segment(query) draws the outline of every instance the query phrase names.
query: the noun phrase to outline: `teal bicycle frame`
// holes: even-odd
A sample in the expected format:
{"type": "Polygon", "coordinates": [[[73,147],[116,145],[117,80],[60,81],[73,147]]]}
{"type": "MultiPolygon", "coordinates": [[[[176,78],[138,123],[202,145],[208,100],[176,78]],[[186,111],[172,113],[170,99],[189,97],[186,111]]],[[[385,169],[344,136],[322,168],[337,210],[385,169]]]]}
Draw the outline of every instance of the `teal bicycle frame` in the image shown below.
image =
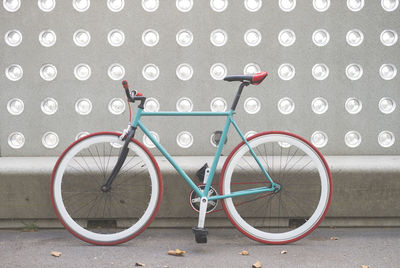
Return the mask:
{"type": "Polygon", "coordinates": [[[209,201],[247,195],[275,191],[281,187],[277,184],[275,184],[270,176],[263,166],[251,147],[237,125],[233,118],[235,111],[231,109],[229,112],[146,112],[141,108],[139,107],[136,113],[133,121],[131,125],[135,130],[138,126],[167,159],[176,170],[186,181],[195,192],[202,198],[207,196],[212,183],[216,168],[220,158],[221,153],[227,137],[227,134],[231,124],[232,124],[243,141],[248,147],[250,152],[266,177],[271,184],[271,187],[262,187],[239,191],[224,195],[208,196],[209,201]],[[205,187],[203,191],[199,189],[197,185],[193,181],[175,161],[167,151],[153,136],[150,132],[140,120],[142,116],[225,116],[227,117],[221,137],[219,142],[205,187]]]}

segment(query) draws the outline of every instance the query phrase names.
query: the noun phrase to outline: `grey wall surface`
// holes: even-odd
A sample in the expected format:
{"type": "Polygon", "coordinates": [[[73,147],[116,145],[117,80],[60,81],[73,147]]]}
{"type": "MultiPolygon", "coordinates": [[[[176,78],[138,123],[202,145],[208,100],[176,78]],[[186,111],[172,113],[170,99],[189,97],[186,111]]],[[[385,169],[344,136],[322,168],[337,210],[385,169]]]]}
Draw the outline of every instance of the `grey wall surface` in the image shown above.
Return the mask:
{"type": "MultiPolygon", "coordinates": [[[[11,47],[1,38],[0,46],[0,156],[55,156],[60,154],[80,131],[121,130],[126,127],[129,115],[127,108],[122,115],[113,115],[108,110],[109,101],[124,94],[119,81],[111,80],[106,71],[112,63],[120,63],[125,69],[124,77],[135,88],[159,101],[161,110],[176,111],[176,101],[181,97],[190,97],[195,111],[210,110],[210,101],[216,97],[224,97],[230,106],[238,85],[212,79],[209,68],[215,63],[224,63],[228,74],[242,74],[245,64],[256,63],[270,75],[261,85],[246,88],[238,107],[236,118],[242,131],[285,130],[297,133],[309,139],[319,129],[327,134],[329,141],[321,150],[326,155],[367,155],[400,154],[398,139],[389,149],[378,144],[378,134],[386,129],[400,140],[399,107],[389,114],[381,113],[377,105],[382,97],[389,97],[400,104],[399,74],[390,80],[383,80],[379,74],[380,65],[389,63],[400,68],[400,41],[392,46],[384,46],[380,40],[381,31],[391,29],[400,34],[400,7],[391,12],[384,11],[380,1],[366,1],[365,6],[358,12],[349,11],[345,1],[332,1],[328,11],[316,12],[311,1],[298,1],[294,10],[286,13],[279,8],[278,0],[262,2],[262,8],[256,12],[246,11],[243,1],[230,0],[227,9],[221,13],[213,11],[208,0],[196,1],[189,12],[179,12],[175,0],[161,1],[156,12],[145,12],[140,1],[126,1],[123,10],[115,13],[109,10],[105,1],[91,1],[89,10],[77,13],[70,1],[57,1],[53,12],[43,12],[38,7],[38,2],[24,0],[17,12],[9,12],[0,7],[0,33],[4,36],[8,30],[18,29],[24,38],[19,46],[11,47]],[[277,34],[286,27],[296,33],[296,41],[290,48],[280,45],[277,34]],[[219,27],[228,33],[228,42],[219,48],[210,43],[210,33],[219,27]],[[73,41],[73,33],[80,28],[90,32],[91,40],[87,47],[77,47],[73,41]],[[119,47],[112,47],[107,40],[107,35],[111,29],[121,29],[125,35],[125,43],[119,47]],[[251,28],[260,30],[262,37],[261,43],[253,48],[244,42],[244,33],[251,28]],[[39,43],[39,33],[47,28],[53,30],[57,37],[55,45],[46,48],[39,43]],[[41,101],[47,97],[52,97],[58,101],[58,111],[53,115],[46,115],[40,110],[41,101]],[[74,76],[74,67],[82,62],[88,64],[93,72],[87,81],[79,81],[74,76]],[[316,29],[326,29],[331,36],[327,46],[317,47],[311,39],[316,29]],[[355,47],[346,44],[346,33],[352,29],[360,29],[364,36],[362,45],[355,47]],[[93,108],[89,115],[80,115],[74,110],[75,102],[82,97],[92,100],[93,108]],[[44,81],[39,74],[40,67],[48,62],[57,67],[57,77],[52,81],[44,81]],[[193,78],[182,82],[176,75],[176,67],[182,63],[189,63],[194,69],[193,78]],[[193,43],[187,47],[178,46],[175,35],[182,29],[189,29],[194,35],[193,43]],[[247,97],[257,97],[262,104],[259,112],[253,115],[244,112],[243,103],[247,97]],[[59,136],[59,145],[52,150],[42,146],[42,135],[48,131],[54,131],[59,136]],[[147,29],[155,29],[159,35],[159,43],[153,47],[144,46],[141,34],[147,29]],[[142,74],[142,67],[151,62],[159,67],[160,75],[155,81],[147,81],[142,74]],[[362,78],[354,81],[346,78],[345,67],[352,63],[360,64],[363,69],[362,78]],[[279,78],[278,69],[283,62],[293,64],[296,72],[293,79],[286,81],[279,78]],[[23,77],[17,81],[9,81],[4,71],[10,64],[19,64],[23,69],[23,77]],[[277,108],[278,101],[284,97],[290,97],[296,105],[292,114],[282,115],[277,108]],[[357,114],[349,114],[343,106],[349,97],[356,97],[362,101],[362,111],[357,114]],[[329,76],[321,81],[314,79],[311,70],[316,63],[325,63],[329,68],[329,76]],[[24,112],[16,116],[8,113],[7,104],[11,98],[20,98],[24,103],[24,112]],[[358,131],[363,139],[357,148],[349,148],[344,141],[345,134],[352,130],[358,131]],[[8,143],[8,136],[17,130],[25,136],[25,145],[19,149],[12,149],[8,143]],[[315,114],[310,107],[315,97],[324,97],[330,106],[324,114],[315,114]]],[[[215,149],[209,142],[211,133],[222,128],[223,120],[212,118],[187,118],[179,119],[150,117],[143,120],[148,127],[159,134],[161,141],[173,155],[212,155],[215,149]],[[182,149],[176,143],[176,135],[183,130],[191,132],[195,141],[190,148],[182,149]]],[[[231,131],[225,154],[239,141],[231,131]]],[[[136,137],[142,140],[142,133],[136,137]]]]}

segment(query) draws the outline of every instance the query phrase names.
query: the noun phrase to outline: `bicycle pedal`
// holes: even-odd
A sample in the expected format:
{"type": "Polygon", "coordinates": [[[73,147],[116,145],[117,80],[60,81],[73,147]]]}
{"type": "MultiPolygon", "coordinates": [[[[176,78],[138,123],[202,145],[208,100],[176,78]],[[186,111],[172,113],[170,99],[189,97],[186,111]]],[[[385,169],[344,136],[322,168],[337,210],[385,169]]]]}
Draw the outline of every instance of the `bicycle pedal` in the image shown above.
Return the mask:
{"type": "Polygon", "coordinates": [[[208,168],[208,164],[206,162],[196,173],[196,177],[202,182],[203,182],[206,169],[208,168]]]}
{"type": "Polygon", "coordinates": [[[197,243],[207,243],[207,241],[208,229],[206,228],[193,227],[192,229],[194,234],[195,234],[195,239],[197,243]]]}

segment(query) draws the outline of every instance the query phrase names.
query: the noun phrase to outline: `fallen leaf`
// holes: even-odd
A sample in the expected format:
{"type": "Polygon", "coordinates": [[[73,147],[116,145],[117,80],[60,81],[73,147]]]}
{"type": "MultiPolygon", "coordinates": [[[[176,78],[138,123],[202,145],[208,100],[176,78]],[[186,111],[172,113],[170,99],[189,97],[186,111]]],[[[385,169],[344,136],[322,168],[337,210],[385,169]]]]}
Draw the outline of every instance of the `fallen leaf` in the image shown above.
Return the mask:
{"type": "Polygon", "coordinates": [[[184,253],[185,255],[185,251],[177,249],[173,250],[169,250],[168,253],[170,255],[178,256],[182,256],[184,253]]]}
{"type": "Polygon", "coordinates": [[[361,265],[361,268],[372,268],[370,266],[366,265],[361,265]]]}
{"type": "Polygon", "coordinates": [[[136,262],[135,266],[145,267],[145,264],[144,263],[136,262]]]}
{"type": "Polygon", "coordinates": [[[60,257],[62,253],[57,251],[53,251],[52,250],[51,255],[55,257],[60,257]]]}
{"type": "Polygon", "coordinates": [[[330,240],[339,240],[339,238],[337,237],[332,236],[331,238],[330,236],[330,240]]]}
{"type": "Polygon", "coordinates": [[[249,252],[245,250],[242,251],[238,254],[243,255],[249,255],[249,252]]]}
{"type": "Polygon", "coordinates": [[[288,252],[285,250],[283,250],[279,253],[282,254],[286,254],[288,252]]]}
{"type": "Polygon", "coordinates": [[[260,262],[258,261],[252,265],[252,268],[261,268],[262,267],[260,262]]]}

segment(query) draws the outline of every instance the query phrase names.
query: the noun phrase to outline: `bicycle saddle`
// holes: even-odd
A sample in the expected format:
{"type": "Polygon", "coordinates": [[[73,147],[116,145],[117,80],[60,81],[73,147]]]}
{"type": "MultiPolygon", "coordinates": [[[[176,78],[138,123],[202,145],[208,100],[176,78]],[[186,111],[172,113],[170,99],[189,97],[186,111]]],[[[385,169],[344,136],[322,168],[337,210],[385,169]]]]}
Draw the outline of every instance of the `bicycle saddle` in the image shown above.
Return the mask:
{"type": "Polygon", "coordinates": [[[227,76],[223,79],[226,81],[233,82],[231,81],[236,81],[247,82],[251,84],[256,85],[260,84],[266,77],[269,74],[266,72],[262,72],[252,75],[233,75],[227,76]]]}

